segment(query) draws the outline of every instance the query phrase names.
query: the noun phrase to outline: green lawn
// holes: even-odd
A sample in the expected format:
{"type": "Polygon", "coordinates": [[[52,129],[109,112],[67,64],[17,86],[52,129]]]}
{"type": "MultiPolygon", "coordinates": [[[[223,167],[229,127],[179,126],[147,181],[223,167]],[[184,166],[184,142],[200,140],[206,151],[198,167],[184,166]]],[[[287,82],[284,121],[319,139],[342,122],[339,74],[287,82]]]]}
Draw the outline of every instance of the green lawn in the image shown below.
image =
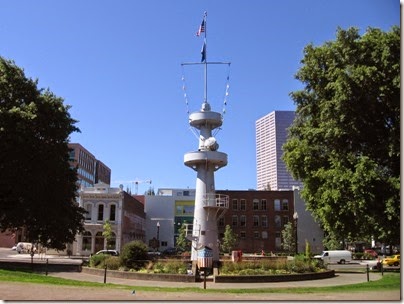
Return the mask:
{"type": "Polygon", "coordinates": [[[311,287],[303,288],[268,288],[246,289],[228,289],[228,290],[209,288],[210,289],[204,289],[192,287],[166,287],[162,288],[158,287],[136,286],[113,284],[110,283],[106,284],[91,282],[87,282],[58,278],[35,273],[27,272],[4,270],[0,270],[0,281],[13,282],[20,282],[40,284],[58,285],[84,287],[115,288],[132,290],[136,287],[136,290],[151,291],[178,292],[184,291],[201,292],[207,293],[209,292],[232,293],[300,293],[333,292],[357,292],[385,290],[393,290],[400,289],[400,273],[385,273],[381,280],[366,282],[357,284],[327,287],[319,287],[315,288],[311,287]]]}

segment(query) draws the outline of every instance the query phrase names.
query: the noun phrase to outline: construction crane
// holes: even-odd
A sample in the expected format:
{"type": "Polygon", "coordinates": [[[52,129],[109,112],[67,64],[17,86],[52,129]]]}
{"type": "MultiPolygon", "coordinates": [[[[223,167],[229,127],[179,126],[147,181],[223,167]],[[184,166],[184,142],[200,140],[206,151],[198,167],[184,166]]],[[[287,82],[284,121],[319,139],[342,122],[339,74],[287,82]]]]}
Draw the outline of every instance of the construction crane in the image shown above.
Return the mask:
{"type": "Polygon", "coordinates": [[[152,182],[152,180],[136,180],[135,182],[134,180],[135,188],[135,195],[138,195],[138,185],[141,183],[147,183],[151,184],[152,182]]]}

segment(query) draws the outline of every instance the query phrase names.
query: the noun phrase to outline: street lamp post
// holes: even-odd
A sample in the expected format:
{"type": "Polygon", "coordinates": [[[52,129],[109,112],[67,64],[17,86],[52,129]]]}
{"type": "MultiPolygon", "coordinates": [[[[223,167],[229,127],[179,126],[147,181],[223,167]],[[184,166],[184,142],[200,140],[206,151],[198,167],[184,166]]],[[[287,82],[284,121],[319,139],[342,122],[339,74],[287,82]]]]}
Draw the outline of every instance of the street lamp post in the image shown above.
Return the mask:
{"type": "Polygon", "coordinates": [[[161,223],[157,222],[157,251],[159,251],[160,242],[159,240],[159,236],[160,224],[161,223]]]}
{"type": "Polygon", "coordinates": [[[298,232],[297,234],[298,230],[298,213],[295,211],[293,215],[295,230],[295,253],[297,256],[298,252],[298,232]]]}

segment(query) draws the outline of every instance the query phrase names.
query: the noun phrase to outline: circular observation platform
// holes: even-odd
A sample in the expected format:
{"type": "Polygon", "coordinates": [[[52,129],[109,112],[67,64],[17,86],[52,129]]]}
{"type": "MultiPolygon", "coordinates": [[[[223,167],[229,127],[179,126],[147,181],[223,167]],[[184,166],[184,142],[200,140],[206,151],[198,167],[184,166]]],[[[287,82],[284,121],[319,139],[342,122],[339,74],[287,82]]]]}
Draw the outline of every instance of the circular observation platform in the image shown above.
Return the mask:
{"type": "Polygon", "coordinates": [[[184,155],[184,164],[192,169],[197,170],[198,166],[200,165],[207,166],[211,165],[215,167],[215,171],[227,165],[227,154],[222,152],[214,151],[196,151],[194,152],[189,152],[184,155]]]}
{"type": "Polygon", "coordinates": [[[193,127],[200,129],[203,126],[208,126],[212,129],[214,129],[220,127],[223,123],[221,114],[217,112],[207,111],[198,111],[200,112],[195,112],[190,114],[189,117],[189,124],[193,127]]]}

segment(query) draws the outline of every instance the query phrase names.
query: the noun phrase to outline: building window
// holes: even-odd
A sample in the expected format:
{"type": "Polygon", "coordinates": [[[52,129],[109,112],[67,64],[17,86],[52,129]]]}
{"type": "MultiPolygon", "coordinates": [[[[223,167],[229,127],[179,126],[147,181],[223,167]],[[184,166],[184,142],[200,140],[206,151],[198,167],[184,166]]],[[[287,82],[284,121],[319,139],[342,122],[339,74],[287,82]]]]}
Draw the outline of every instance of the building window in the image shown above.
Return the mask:
{"type": "Polygon", "coordinates": [[[240,218],[240,225],[241,227],[245,227],[246,225],[246,215],[241,215],[240,218]]]}
{"type": "Polygon", "coordinates": [[[266,211],[267,209],[267,200],[265,199],[261,199],[261,210],[266,211]]]}
{"type": "Polygon", "coordinates": [[[261,217],[261,223],[262,227],[268,227],[268,217],[265,215],[261,217]]]}
{"type": "Polygon", "coordinates": [[[282,210],[284,211],[288,211],[289,209],[289,204],[287,199],[283,199],[282,202],[282,210]]]}
{"type": "Polygon", "coordinates": [[[240,199],[240,210],[242,211],[246,211],[246,200],[244,199],[240,199]]]}
{"type": "Polygon", "coordinates": [[[259,225],[259,216],[258,215],[254,215],[253,218],[253,225],[254,227],[258,227],[259,225]]]}
{"type": "Polygon", "coordinates": [[[92,237],[91,232],[87,231],[83,233],[82,238],[82,250],[85,251],[91,251],[92,239],[92,237]]]}
{"type": "Polygon", "coordinates": [[[100,204],[99,206],[98,204],[98,213],[97,220],[99,221],[103,221],[104,215],[104,205],[100,204]]]}
{"type": "Polygon", "coordinates": [[[115,221],[116,215],[116,205],[114,204],[110,206],[110,221],[115,221]]]}
{"type": "Polygon", "coordinates": [[[90,221],[92,217],[92,204],[87,204],[85,208],[86,211],[85,216],[85,220],[90,221]]]}
{"type": "Polygon", "coordinates": [[[281,217],[278,215],[276,215],[274,219],[275,219],[275,228],[277,229],[281,229],[281,217]]]}
{"type": "Polygon", "coordinates": [[[240,238],[245,239],[246,237],[246,232],[245,231],[241,231],[240,234],[240,238]]]}
{"type": "Polygon", "coordinates": [[[168,246],[168,242],[166,241],[161,241],[161,246],[163,247],[167,247],[168,246]]]}
{"type": "Polygon", "coordinates": [[[238,224],[238,216],[237,215],[233,215],[232,218],[232,226],[237,226],[238,224]]]}
{"type": "Polygon", "coordinates": [[[276,232],[275,235],[275,248],[279,250],[280,249],[281,249],[282,242],[281,241],[281,234],[280,232],[276,232]]]}
{"type": "Polygon", "coordinates": [[[280,201],[279,199],[275,199],[274,202],[274,209],[275,211],[279,211],[281,210],[280,207],[280,201]]]}
{"type": "Polygon", "coordinates": [[[253,202],[253,210],[259,210],[259,200],[258,199],[254,199],[253,202]]]}
{"type": "Polygon", "coordinates": [[[218,227],[224,227],[225,225],[224,217],[220,217],[218,220],[218,227]]]}
{"type": "Polygon", "coordinates": [[[259,231],[254,231],[253,234],[255,239],[256,239],[260,238],[260,234],[259,231]]]}
{"type": "Polygon", "coordinates": [[[282,227],[284,227],[289,221],[289,217],[287,216],[283,216],[282,219],[282,227]]]}
{"type": "Polygon", "coordinates": [[[233,199],[232,202],[232,210],[237,211],[238,209],[238,200],[237,199],[233,199]]]}
{"type": "Polygon", "coordinates": [[[262,239],[268,239],[268,232],[266,231],[262,231],[262,239]]]}

